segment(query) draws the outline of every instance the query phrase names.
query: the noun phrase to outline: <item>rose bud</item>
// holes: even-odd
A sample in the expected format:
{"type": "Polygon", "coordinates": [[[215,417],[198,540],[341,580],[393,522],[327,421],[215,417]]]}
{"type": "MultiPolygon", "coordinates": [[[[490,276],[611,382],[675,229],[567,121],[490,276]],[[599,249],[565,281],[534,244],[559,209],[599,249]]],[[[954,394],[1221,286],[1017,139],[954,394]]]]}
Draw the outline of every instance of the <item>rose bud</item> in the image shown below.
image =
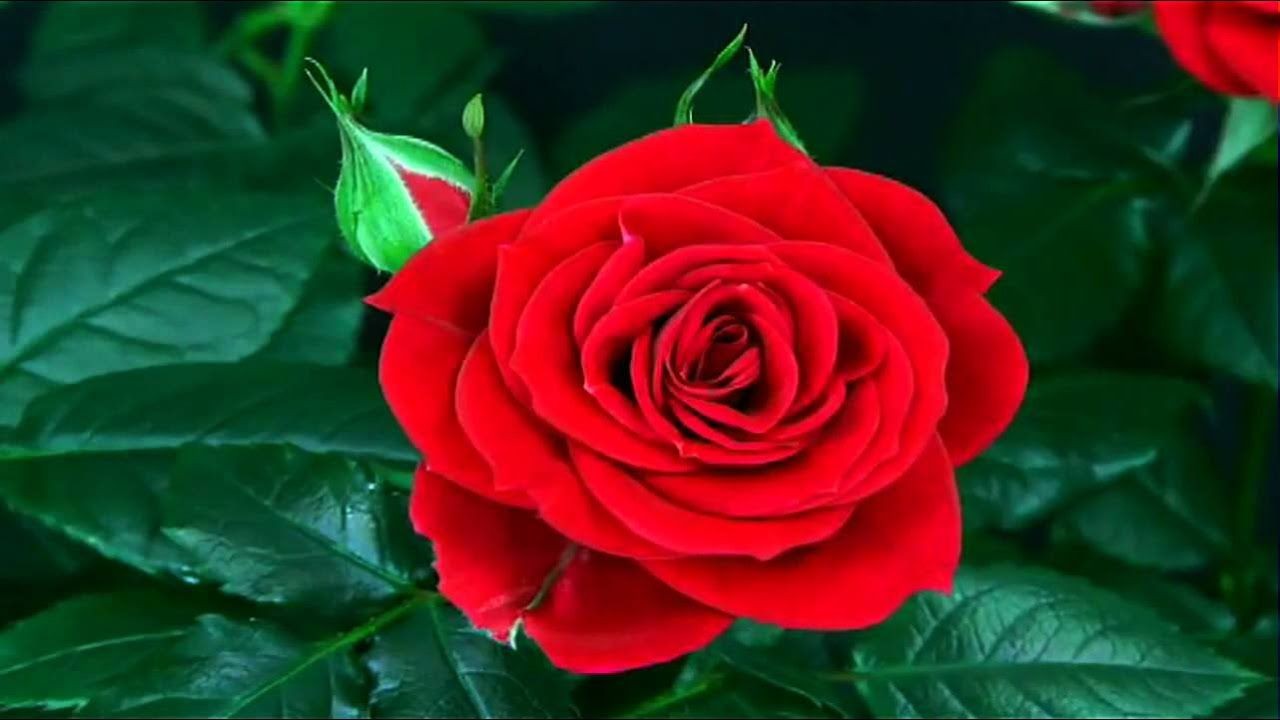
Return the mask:
{"type": "Polygon", "coordinates": [[[364,102],[367,75],[362,75],[349,99],[343,96],[318,64],[314,64],[326,86],[316,85],[337,117],[342,149],[341,170],[334,195],[339,229],[355,256],[382,271],[395,271],[436,236],[462,225],[467,220],[474,184],[472,173],[463,163],[435,144],[413,137],[374,132],[355,119],[364,102]]]}

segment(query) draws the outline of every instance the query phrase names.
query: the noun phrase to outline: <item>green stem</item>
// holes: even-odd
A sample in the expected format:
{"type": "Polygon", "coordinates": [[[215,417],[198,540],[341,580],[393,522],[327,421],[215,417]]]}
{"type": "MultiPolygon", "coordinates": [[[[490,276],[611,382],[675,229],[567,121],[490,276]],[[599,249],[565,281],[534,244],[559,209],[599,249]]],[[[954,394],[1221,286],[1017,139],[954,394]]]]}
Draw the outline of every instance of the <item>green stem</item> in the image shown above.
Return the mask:
{"type": "Polygon", "coordinates": [[[1256,537],[1259,504],[1263,484],[1267,471],[1268,454],[1272,444],[1276,409],[1276,397],[1269,387],[1249,386],[1243,411],[1242,446],[1238,464],[1238,477],[1234,524],[1234,566],[1229,569],[1229,597],[1241,631],[1247,631],[1252,625],[1256,615],[1258,551],[1256,537]]]}
{"type": "Polygon", "coordinates": [[[474,190],[468,219],[469,221],[483,218],[492,213],[492,209],[489,205],[489,193],[484,144],[482,137],[477,137],[473,141],[474,181],[474,190]]]}

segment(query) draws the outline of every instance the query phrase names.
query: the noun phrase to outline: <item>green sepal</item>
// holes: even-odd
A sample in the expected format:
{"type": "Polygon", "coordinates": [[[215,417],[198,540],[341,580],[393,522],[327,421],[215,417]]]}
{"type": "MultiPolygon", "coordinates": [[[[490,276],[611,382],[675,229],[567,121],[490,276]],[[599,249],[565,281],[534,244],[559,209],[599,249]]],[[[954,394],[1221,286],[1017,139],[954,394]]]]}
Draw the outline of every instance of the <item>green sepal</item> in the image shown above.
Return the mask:
{"type": "Polygon", "coordinates": [[[804,153],[809,154],[798,133],[781,108],[776,97],[776,87],[777,77],[780,66],[776,61],[771,61],[768,71],[763,71],[752,50],[748,47],[749,72],[755,92],[756,102],[756,116],[767,118],[781,137],[804,153]]]}
{"type": "Polygon", "coordinates": [[[713,74],[729,63],[743,47],[748,26],[744,24],[739,32],[729,44],[716,56],[711,65],[690,83],[678,100],[673,124],[677,126],[693,122],[693,102],[696,95],[713,74]]]}

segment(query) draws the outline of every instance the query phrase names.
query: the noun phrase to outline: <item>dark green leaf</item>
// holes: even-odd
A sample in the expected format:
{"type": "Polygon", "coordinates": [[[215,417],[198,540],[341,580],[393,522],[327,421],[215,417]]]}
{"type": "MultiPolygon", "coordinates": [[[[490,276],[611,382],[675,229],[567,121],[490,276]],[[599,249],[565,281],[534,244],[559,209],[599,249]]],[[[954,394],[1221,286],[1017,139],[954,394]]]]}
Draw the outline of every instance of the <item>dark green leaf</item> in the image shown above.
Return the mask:
{"type": "Polygon", "coordinates": [[[34,32],[29,51],[28,64],[51,60],[56,61],[75,54],[91,54],[98,51],[143,45],[193,50],[200,46],[204,32],[203,10],[200,3],[176,1],[159,5],[149,2],[108,1],[60,3],[48,6],[34,32]]]}
{"type": "Polygon", "coordinates": [[[1278,360],[1277,265],[1277,178],[1273,169],[1251,173],[1237,173],[1222,181],[1185,226],[1175,228],[1159,323],[1161,332],[1171,349],[1182,358],[1247,380],[1276,388],[1278,360]]]}
{"type": "Polygon", "coordinates": [[[387,3],[347,1],[337,3],[327,25],[318,37],[315,56],[333,72],[340,85],[349,86],[366,69],[374,81],[368,92],[367,109],[371,125],[379,130],[415,134],[446,117],[454,125],[466,100],[477,92],[496,66],[496,58],[486,49],[484,35],[478,24],[464,12],[438,3],[387,3]]]}
{"type": "Polygon", "coordinates": [[[854,688],[848,683],[832,681],[825,676],[837,667],[828,653],[823,635],[817,633],[793,631],[776,633],[776,637],[753,637],[769,627],[748,624],[745,628],[740,623],[712,646],[711,650],[740,672],[810,700],[817,708],[825,706],[842,717],[858,717],[862,715],[860,701],[854,688]]]}
{"type": "Polygon", "coordinates": [[[1200,715],[1231,699],[1259,679],[1256,675],[1198,646],[1146,610],[1081,581],[1045,572],[1005,568],[961,571],[952,597],[929,593],[916,596],[889,621],[862,635],[855,648],[855,680],[879,717],[1156,717],[1200,715]]]}
{"type": "Polygon", "coordinates": [[[264,134],[251,109],[252,91],[237,75],[217,61],[197,53],[142,47],[85,55],[73,55],[29,67],[23,77],[24,86],[37,102],[0,127],[0,141],[7,150],[0,158],[0,186],[16,190],[63,191],[96,187],[107,178],[117,185],[125,180],[160,187],[210,174],[218,161],[245,157],[263,144],[264,134]]]}
{"type": "Polygon", "coordinates": [[[1277,650],[1280,646],[1280,636],[1277,631],[1280,626],[1276,616],[1272,615],[1262,620],[1257,627],[1245,635],[1233,637],[1219,644],[1219,651],[1264,674],[1268,680],[1247,690],[1242,697],[1220,708],[1214,717],[1227,718],[1275,718],[1280,716],[1280,688],[1277,684],[1277,650]]]}
{"type": "Polygon", "coordinates": [[[167,363],[237,360],[253,354],[269,342],[295,303],[327,244],[326,218],[315,204],[285,197],[175,192],[160,194],[106,194],[79,201],[59,203],[0,230],[0,246],[6,248],[0,266],[0,424],[12,423],[27,402],[52,388],[100,374],[167,363]]]}
{"type": "Polygon", "coordinates": [[[103,376],[51,392],[32,404],[10,438],[16,456],[47,455],[177,448],[184,445],[229,446],[286,444],[311,452],[343,454],[396,462],[416,462],[418,455],[406,440],[388,411],[372,373],[359,369],[287,364],[193,365],[164,366],[103,376]]]}
{"type": "Polygon", "coordinates": [[[274,361],[340,365],[346,363],[355,351],[364,310],[364,268],[342,249],[334,245],[323,258],[315,272],[307,281],[300,299],[264,348],[256,354],[255,358],[274,361]]]}
{"type": "Polygon", "coordinates": [[[952,143],[952,158],[944,178],[945,197],[967,248],[983,261],[1004,272],[990,296],[1017,329],[1034,363],[1056,361],[1085,349],[1120,317],[1143,282],[1150,242],[1147,224],[1153,189],[1166,183],[1170,172],[1164,165],[1181,153],[1191,126],[1183,113],[1161,113],[1151,106],[1118,105],[1091,94],[1078,79],[1036,56],[1005,54],[995,57],[962,115],[952,143]]]}
{"type": "Polygon", "coordinates": [[[170,717],[367,717],[367,677],[349,652],[354,644],[365,639],[424,601],[413,597],[352,630],[317,644],[303,643],[269,623],[200,612],[168,597],[138,593],[85,596],[63,603],[0,634],[0,704],[9,707],[77,708],[87,716],[170,717]]]}
{"type": "Polygon", "coordinates": [[[427,603],[377,637],[364,659],[375,682],[370,702],[373,717],[466,718],[561,718],[577,716],[570,702],[567,676],[553,668],[530,641],[519,637],[515,650],[494,641],[441,601],[427,603]]]}
{"type": "Polygon", "coordinates": [[[190,577],[219,585],[223,591],[260,602],[303,607],[328,615],[346,615],[411,590],[416,580],[429,573],[428,543],[409,528],[405,497],[378,482],[371,471],[350,460],[277,449],[212,450],[193,447],[180,453],[167,491],[157,494],[162,534],[185,550],[190,577]]]}
{"type": "Polygon", "coordinates": [[[1075,373],[1039,379],[1033,384],[1014,423],[986,453],[960,470],[959,481],[967,526],[1019,529],[1038,521],[1067,500],[1133,470],[1155,462],[1163,448],[1179,439],[1190,414],[1204,398],[1198,387],[1171,378],[1110,373],[1075,373]]]}
{"type": "Polygon", "coordinates": [[[1161,577],[1153,573],[1142,572],[1125,566],[1101,575],[1095,572],[1091,578],[1107,589],[1120,595],[1130,602],[1150,609],[1189,635],[1201,638],[1218,637],[1230,631],[1235,625],[1235,620],[1229,608],[1219,602],[1210,599],[1190,586],[1161,577]]]}
{"type": "Polygon", "coordinates": [[[834,717],[805,697],[778,689],[747,675],[722,672],[715,672],[679,685],[671,691],[639,705],[628,712],[615,716],[621,718],[675,718],[688,720],[726,718],[807,718],[834,717]]]}
{"type": "Polygon", "coordinates": [[[1083,542],[1097,552],[1132,564],[1162,570],[1193,570],[1203,568],[1226,552],[1228,546],[1226,480],[1217,472],[1202,445],[1189,442],[1168,445],[1156,463],[1137,469],[1120,481],[1073,506],[1059,518],[1060,527],[1067,535],[1083,542]]]}

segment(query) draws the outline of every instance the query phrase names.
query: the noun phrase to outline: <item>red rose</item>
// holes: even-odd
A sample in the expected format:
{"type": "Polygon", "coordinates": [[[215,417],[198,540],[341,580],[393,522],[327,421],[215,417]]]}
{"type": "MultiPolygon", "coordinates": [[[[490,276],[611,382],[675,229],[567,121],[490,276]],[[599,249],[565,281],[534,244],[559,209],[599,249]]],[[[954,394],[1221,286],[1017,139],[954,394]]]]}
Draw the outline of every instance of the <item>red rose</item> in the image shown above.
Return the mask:
{"type": "Polygon", "coordinates": [[[1225,94],[1239,96],[1260,96],[1280,103],[1280,0],[1235,0],[1203,1],[1181,0],[1155,2],[1155,12],[1159,31],[1174,57],[1184,68],[1213,90],[1225,94]]]}
{"type": "Polygon", "coordinates": [[[982,296],[998,275],[966,254],[938,208],[920,194],[887,178],[852,170],[818,167],[762,121],[740,126],[686,125],[631,142],[590,162],[559,184],[539,206],[464,226],[428,244],[369,302],[394,314],[381,359],[381,383],[393,411],[425,458],[411,499],[415,527],[434,541],[441,591],[477,625],[504,639],[518,621],[558,666],[581,672],[612,672],[665,661],[706,645],[739,616],[792,628],[849,629],[879,623],[915,591],[949,589],[960,552],[961,524],[952,468],[976,455],[1005,427],[1023,397],[1028,369],[1019,339],[982,296]]]}

